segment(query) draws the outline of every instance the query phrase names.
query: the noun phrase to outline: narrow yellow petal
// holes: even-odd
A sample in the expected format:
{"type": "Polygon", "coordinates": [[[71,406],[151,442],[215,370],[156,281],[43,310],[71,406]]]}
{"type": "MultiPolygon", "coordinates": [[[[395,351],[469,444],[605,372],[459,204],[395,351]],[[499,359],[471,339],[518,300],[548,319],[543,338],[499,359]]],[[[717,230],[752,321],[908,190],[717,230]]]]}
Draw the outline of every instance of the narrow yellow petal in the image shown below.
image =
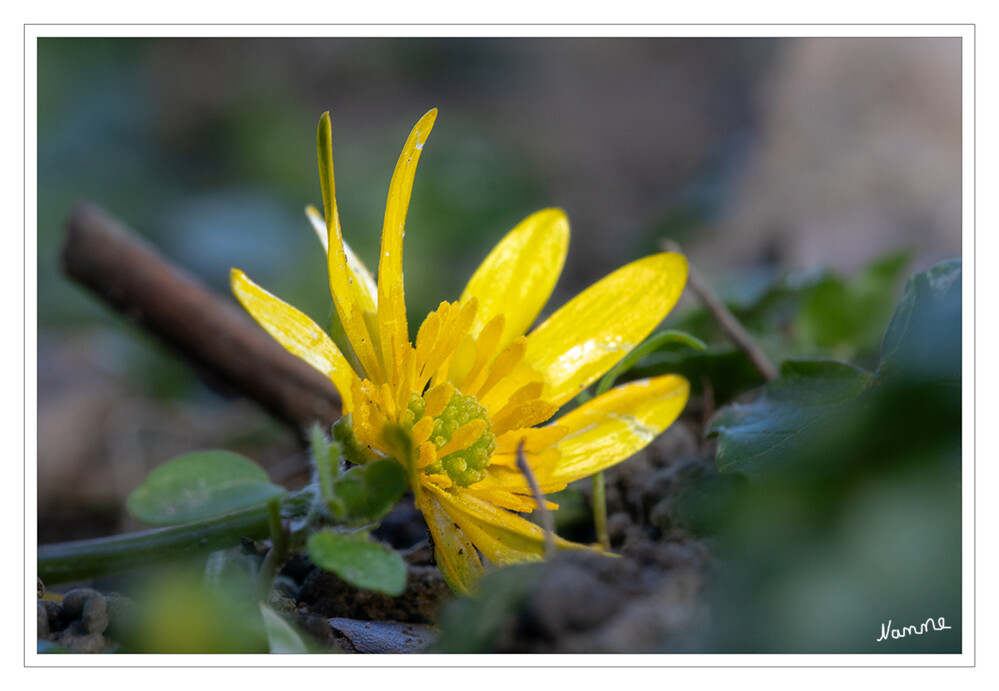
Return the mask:
{"type": "MultiPolygon", "coordinates": [[[[530,513],[537,509],[538,505],[533,496],[527,496],[500,489],[479,490],[476,484],[463,490],[463,492],[478,499],[489,502],[504,509],[520,513],[530,513]]],[[[560,505],[545,498],[545,507],[549,510],[557,510],[560,505]]]]}
{"type": "MultiPolygon", "coordinates": [[[[440,490],[433,486],[427,486],[428,492],[436,500],[450,518],[490,562],[500,566],[530,560],[537,560],[543,558],[545,546],[545,534],[542,528],[516,514],[496,506],[467,492],[452,493],[440,490]]],[[[554,544],[561,548],[587,549],[586,547],[554,536],[554,544]]]]}
{"type": "Polygon", "coordinates": [[[403,288],[403,245],[404,227],[416,169],[423,146],[429,135],[438,112],[434,109],[423,116],[411,132],[400,156],[390,184],[384,220],[378,274],[378,320],[383,360],[388,369],[398,358],[398,352],[409,339],[403,288]]]}
{"type": "Polygon", "coordinates": [[[675,375],[665,375],[633,382],[615,388],[575,409],[557,420],[555,424],[568,429],[568,433],[556,446],[560,454],[560,459],[550,473],[541,469],[537,474],[540,482],[557,481],[571,482],[605,469],[629,457],[646,446],[678,417],[685,407],[689,393],[689,384],[685,378],[675,375]]]}
{"type": "Polygon", "coordinates": [[[497,356],[484,383],[479,387],[476,395],[483,398],[497,383],[506,378],[523,359],[527,349],[527,343],[525,337],[518,337],[509,344],[497,356]]]}
{"type": "Polygon", "coordinates": [[[482,329],[477,338],[472,341],[472,336],[467,336],[463,343],[474,343],[474,359],[470,367],[464,372],[457,370],[453,362],[448,378],[469,395],[475,395],[487,372],[487,365],[491,363],[499,348],[499,340],[504,329],[505,319],[504,314],[499,314],[488,322],[482,329]]]}
{"type": "Polygon", "coordinates": [[[663,319],[676,303],[686,282],[687,262],[683,256],[675,253],[661,253],[638,260],[619,269],[584,291],[561,308],[529,335],[524,362],[542,374],[547,385],[545,399],[559,407],[574,397],[620,360],[644,339],[663,319]]]}
{"type": "MultiPolygon", "coordinates": [[[[503,489],[527,495],[532,493],[531,487],[519,467],[516,454],[494,454],[489,463],[487,475],[482,481],[469,486],[478,489],[503,489]]],[[[539,452],[527,453],[528,462],[542,492],[547,494],[563,490],[567,483],[561,480],[549,479],[561,458],[557,449],[549,448],[539,452]]]]}
{"type": "Polygon", "coordinates": [[[454,388],[449,382],[443,382],[430,388],[425,395],[426,407],[423,415],[429,418],[435,418],[445,409],[453,394],[454,388]]]}
{"type": "Polygon", "coordinates": [[[434,544],[437,563],[448,585],[458,593],[469,595],[474,593],[479,580],[485,573],[476,549],[469,539],[450,518],[436,498],[425,494],[421,508],[426,519],[434,544]]]}
{"type": "Polygon", "coordinates": [[[340,393],[345,414],[353,410],[352,390],[354,381],[358,378],[340,351],[325,331],[303,313],[274,296],[256,284],[238,269],[232,269],[230,279],[233,292],[243,306],[263,328],[287,350],[329,377],[340,393]]]}
{"type": "Polygon", "coordinates": [[[489,425],[488,421],[484,419],[474,419],[454,431],[450,440],[438,450],[438,456],[442,458],[450,454],[464,449],[479,439],[486,430],[489,425]]]}
{"type": "Polygon", "coordinates": [[[422,469],[434,463],[437,459],[436,447],[432,442],[424,441],[419,443],[417,451],[418,453],[418,468],[422,469]]]}
{"type": "Polygon", "coordinates": [[[435,423],[434,417],[425,416],[415,423],[412,429],[412,436],[415,445],[419,446],[428,440],[435,423]]]}
{"type": "MultiPolygon", "coordinates": [[[[364,313],[376,314],[377,296],[377,287],[373,276],[367,268],[346,242],[342,241],[347,266],[355,298],[364,313]]],[[[323,217],[315,207],[310,205],[306,207],[306,214],[322,244],[324,250],[328,255],[328,232],[323,217]]]]}
{"type": "Polygon", "coordinates": [[[491,418],[492,428],[497,435],[501,435],[511,430],[516,430],[533,426],[545,422],[557,412],[558,408],[549,402],[539,399],[534,399],[520,403],[511,403],[504,407],[491,418]]]}
{"type": "Polygon", "coordinates": [[[364,317],[364,310],[358,302],[352,282],[345,250],[335,196],[335,185],[332,156],[331,124],[328,111],[321,117],[317,133],[317,152],[328,239],[327,265],[331,292],[336,310],[348,339],[357,356],[366,376],[374,381],[384,381],[384,373],[376,352],[377,335],[370,333],[364,317]]]}
{"type": "Polygon", "coordinates": [[[473,331],[475,335],[498,314],[505,314],[506,319],[497,347],[502,348],[515,338],[526,333],[546,303],[561,273],[569,242],[569,224],[564,212],[559,209],[546,209],[533,214],[519,224],[500,241],[472,276],[461,297],[462,302],[473,297],[478,298],[480,305],[473,331]]]}

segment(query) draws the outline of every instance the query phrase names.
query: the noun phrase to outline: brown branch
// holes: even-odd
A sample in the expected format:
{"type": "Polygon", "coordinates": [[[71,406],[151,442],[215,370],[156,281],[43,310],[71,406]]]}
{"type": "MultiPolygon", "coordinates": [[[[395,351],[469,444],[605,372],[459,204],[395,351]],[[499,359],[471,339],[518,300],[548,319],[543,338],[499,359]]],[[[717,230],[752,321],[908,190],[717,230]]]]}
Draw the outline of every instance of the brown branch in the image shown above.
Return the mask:
{"type": "MultiPolygon", "coordinates": [[[[779,373],[774,365],[757,345],[752,337],[731,312],[714,293],[700,274],[693,266],[688,266],[688,284],[705,306],[708,311],[719,323],[734,345],[745,353],[752,363],[768,382],[777,378],[779,373]]],[[[672,241],[667,240],[662,243],[662,250],[672,252],[681,252],[679,245],[672,241]]]]}
{"type": "Polygon", "coordinates": [[[234,304],[173,265],[126,227],[94,204],[78,204],[70,215],[60,259],[63,271],[139,326],[150,332],[187,360],[213,384],[220,382],[243,393],[279,418],[304,432],[313,421],[329,424],[340,415],[340,398],[329,379],[286,351],[234,304]]]}

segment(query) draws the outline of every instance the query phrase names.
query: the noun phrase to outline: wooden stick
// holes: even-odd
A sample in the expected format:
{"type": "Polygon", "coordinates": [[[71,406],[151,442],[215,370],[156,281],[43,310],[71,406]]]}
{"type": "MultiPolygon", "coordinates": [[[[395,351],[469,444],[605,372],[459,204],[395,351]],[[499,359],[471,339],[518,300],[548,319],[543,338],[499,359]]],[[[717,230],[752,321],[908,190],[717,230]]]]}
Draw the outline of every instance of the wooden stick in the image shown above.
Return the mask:
{"type": "Polygon", "coordinates": [[[313,421],[329,425],[340,415],[340,399],[330,380],[304,362],[287,352],[234,303],[174,266],[120,222],[94,204],[78,204],[69,217],[61,257],[62,270],[137,325],[152,333],[192,364],[211,386],[222,383],[254,400],[278,418],[295,427],[303,436],[313,421]]]}
{"type": "MultiPolygon", "coordinates": [[[[768,382],[778,378],[778,370],[757,345],[752,337],[731,312],[714,293],[700,274],[693,266],[688,266],[688,284],[712,315],[719,323],[734,345],[745,353],[752,363],[768,382]]],[[[662,250],[670,252],[681,252],[679,245],[673,241],[667,240],[661,243],[662,250]]]]}

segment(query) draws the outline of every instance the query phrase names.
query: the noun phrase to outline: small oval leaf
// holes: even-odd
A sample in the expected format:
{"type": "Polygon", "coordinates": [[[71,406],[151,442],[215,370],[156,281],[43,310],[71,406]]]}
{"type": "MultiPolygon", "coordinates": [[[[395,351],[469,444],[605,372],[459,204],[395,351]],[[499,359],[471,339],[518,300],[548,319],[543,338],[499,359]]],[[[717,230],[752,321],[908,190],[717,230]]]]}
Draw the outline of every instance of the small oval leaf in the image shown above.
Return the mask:
{"type": "Polygon", "coordinates": [[[127,505],[129,512],[138,519],[153,525],[172,525],[201,520],[268,502],[283,495],[286,490],[271,483],[265,471],[250,459],[228,451],[202,451],[179,456],[155,468],[141,485],[128,496],[127,505]]]}
{"type": "Polygon", "coordinates": [[[341,534],[325,531],[312,535],[307,542],[307,551],[314,564],[320,568],[335,573],[344,580],[360,588],[384,593],[394,597],[404,592],[406,580],[406,565],[399,554],[373,541],[365,534],[341,534]]]}

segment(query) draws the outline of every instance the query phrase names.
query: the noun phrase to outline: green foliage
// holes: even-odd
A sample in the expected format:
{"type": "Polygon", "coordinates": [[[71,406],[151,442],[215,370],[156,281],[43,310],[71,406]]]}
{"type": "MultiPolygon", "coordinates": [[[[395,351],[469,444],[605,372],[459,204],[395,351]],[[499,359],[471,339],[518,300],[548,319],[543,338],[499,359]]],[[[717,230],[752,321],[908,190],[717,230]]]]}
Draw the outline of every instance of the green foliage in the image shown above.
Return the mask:
{"type": "Polygon", "coordinates": [[[237,454],[225,451],[203,451],[184,455],[171,460],[154,469],[140,486],[128,496],[127,509],[138,519],[153,525],[175,525],[202,520],[269,502],[282,496],[286,490],[271,483],[265,471],[253,461],[237,454]]]}
{"type": "Polygon", "coordinates": [[[174,567],[159,571],[137,584],[138,590],[134,599],[139,605],[127,620],[121,636],[122,644],[121,652],[136,653],[266,653],[269,647],[263,619],[257,606],[246,606],[252,602],[253,583],[250,575],[231,567],[216,579],[206,579],[199,569],[174,567]]]}
{"type": "MultiPolygon", "coordinates": [[[[779,379],[768,385],[762,394],[750,404],[733,404],[721,410],[711,422],[709,432],[720,436],[716,462],[720,471],[739,471],[751,477],[786,472],[802,472],[797,460],[817,448],[825,448],[837,442],[849,417],[857,413],[858,398],[870,385],[873,378],[870,373],[848,364],[831,360],[785,361],[779,379]]],[[[805,472],[817,472],[812,464],[805,472]]]]}
{"type": "MultiPolygon", "coordinates": [[[[767,475],[785,471],[814,473],[821,465],[817,459],[838,463],[822,451],[832,447],[842,450],[844,443],[856,443],[857,433],[880,437],[896,429],[913,427],[913,422],[922,422],[937,430],[942,422],[960,422],[952,407],[959,404],[961,364],[960,262],[948,262],[911,279],[885,334],[882,360],[875,375],[843,362],[828,360],[786,361],[779,379],[769,384],[751,404],[733,404],[717,413],[708,430],[720,438],[715,462],[721,471],[738,471],[750,476],[767,475]],[[797,466],[806,455],[810,459],[804,469],[797,466]]],[[[905,432],[909,440],[925,437],[925,428],[916,427],[905,432]]]]}
{"type": "Polygon", "coordinates": [[[894,291],[902,272],[910,261],[910,252],[900,252],[883,257],[872,262],[850,281],[829,273],[805,292],[795,322],[797,332],[807,350],[826,349],[841,357],[852,357],[860,353],[874,351],[878,346],[886,324],[893,311],[894,291]]]}
{"type": "MultiPolygon", "coordinates": [[[[339,460],[341,445],[335,441],[330,443],[317,425],[310,432],[310,441],[319,482],[321,495],[331,517],[340,523],[357,525],[375,522],[383,517],[398,501],[408,485],[406,473],[398,461],[390,458],[380,458],[367,461],[364,465],[356,466],[344,471],[340,470],[339,460]]],[[[334,427],[334,434],[350,443],[356,444],[349,421],[345,424],[342,418],[334,427]]]]}
{"type": "MultiPolygon", "coordinates": [[[[778,362],[807,353],[820,357],[846,359],[864,365],[875,366],[881,337],[891,315],[899,281],[910,256],[908,252],[898,252],[876,259],[849,279],[831,272],[814,272],[744,277],[722,292],[723,301],[772,361],[778,362]]],[[[651,376],[667,372],[681,374],[690,380],[694,394],[700,394],[705,383],[709,383],[715,404],[722,405],[744,392],[764,383],[763,378],[744,354],[731,345],[715,319],[704,308],[695,308],[671,319],[672,327],[697,334],[708,343],[706,349],[667,347],[652,353],[631,370],[631,376],[651,376]]]]}
{"type": "Polygon", "coordinates": [[[879,375],[888,379],[919,378],[934,382],[959,395],[961,378],[961,261],[955,260],[939,264],[929,271],[915,276],[909,282],[898,308],[892,318],[884,338],[879,375]]]}
{"type": "Polygon", "coordinates": [[[724,652],[950,652],[961,650],[961,405],[961,270],[959,262],[947,262],[911,279],[885,333],[880,363],[874,373],[831,360],[788,361],[779,379],[767,385],[752,402],[732,405],[718,412],[709,429],[718,436],[717,464],[722,478],[745,477],[748,483],[719,482],[704,492],[726,501],[702,501],[701,518],[715,531],[729,567],[716,594],[716,607],[730,614],[715,633],[717,647],[724,652]],[[945,617],[950,630],[878,643],[881,626],[892,620],[894,626],[918,625],[929,617],[945,617]]]}
{"type": "Polygon", "coordinates": [[[307,549],[310,558],[316,566],[335,573],[346,581],[360,588],[384,593],[393,596],[398,596],[404,591],[406,580],[406,565],[398,553],[374,541],[366,533],[346,534],[324,531],[313,534],[308,540],[307,549]]]}

